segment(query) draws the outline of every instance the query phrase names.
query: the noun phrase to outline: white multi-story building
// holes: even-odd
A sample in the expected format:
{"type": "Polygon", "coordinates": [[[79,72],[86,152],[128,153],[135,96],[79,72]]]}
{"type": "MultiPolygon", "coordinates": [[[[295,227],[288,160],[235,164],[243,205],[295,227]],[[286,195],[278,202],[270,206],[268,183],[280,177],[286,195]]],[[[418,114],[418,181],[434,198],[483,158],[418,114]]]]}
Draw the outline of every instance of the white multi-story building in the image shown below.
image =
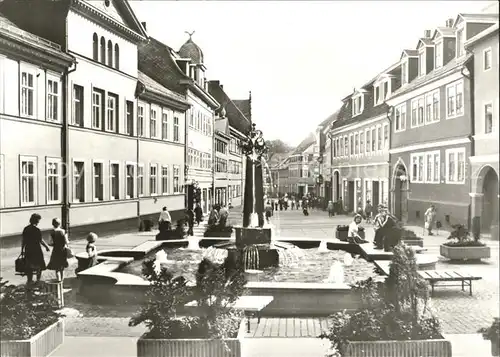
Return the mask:
{"type": "MultiPolygon", "coordinates": [[[[138,86],[138,45],[147,39],[145,28],[138,20],[126,0],[78,1],[66,2],[40,1],[34,3],[7,0],[2,3],[1,8],[5,15],[20,27],[59,44],[63,51],[75,58],[77,64],[67,72],[65,85],[60,94],[66,96],[60,109],[62,130],[59,135],[46,136],[34,131],[32,139],[19,141],[29,143],[38,154],[37,160],[26,161],[35,171],[32,181],[36,187],[44,188],[41,175],[46,171],[41,166],[47,162],[47,175],[60,177],[62,190],[58,199],[48,202],[37,190],[28,196],[30,202],[20,204],[30,206],[30,212],[51,207],[59,209],[45,212],[51,216],[62,216],[65,225],[69,225],[73,234],[88,232],[90,226],[100,225],[92,229],[100,233],[107,229],[122,228],[128,223],[136,225],[137,219],[157,214],[166,205],[172,213],[181,212],[184,207],[183,189],[175,189],[174,182],[183,182],[184,162],[183,154],[185,111],[188,107],[186,100],[173,93],[156,89],[159,84],[149,81],[147,75],[142,77],[138,86]],[[178,138],[160,135],[164,127],[164,112],[171,132],[178,131],[178,138]]],[[[46,85],[42,85],[40,73],[27,71],[36,84],[53,92],[47,95],[47,104],[39,98],[33,113],[46,113],[50,120],[50,99],[59,94],[48,76],[46,85]]],[[[22,229],[27,213],[23,212],[14,219],[21,221],[4,234],[14,234],[22,229]]],[[[22,157],[27,151],[17,142],[18,147],[8,148],[22,157]]],[[[42,228],[48,228],[51,219],[45,219],[42,228]]]]}

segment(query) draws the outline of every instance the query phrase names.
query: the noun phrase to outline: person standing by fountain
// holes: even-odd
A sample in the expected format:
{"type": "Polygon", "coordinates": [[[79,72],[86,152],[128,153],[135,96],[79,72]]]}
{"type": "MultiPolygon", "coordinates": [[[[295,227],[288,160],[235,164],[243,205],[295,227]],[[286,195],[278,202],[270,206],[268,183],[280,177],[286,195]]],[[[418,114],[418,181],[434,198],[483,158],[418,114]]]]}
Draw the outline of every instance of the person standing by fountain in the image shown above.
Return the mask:
{"type": "Polygon", "coordinates": [[[432,230],[436,217],[436,213],[435,206],[431,205],[426,211],[424,215],[425,220],[424,227],[427,231],[429,236],[433,236],[432,230]]]}
{"type": "Polygon", "coordinates": [[[200,205],[201,204],[197,203],[195,208],[194,211],[197,224],[199,227],[200,222],[204,221],[203,220],[203,210],[200,205]]]}
{"type": "Polygon", "coordinates": [[[159,228],[160,234],[170,230],[171,228],[171,216],[169,212],[168,211],[166,206],[164,206],[160,214],[158,222],[159,222],[159,228]]]}
{"type": "Polygon", "coordinates": [[[375,231],[374,244],[377,249],[383,249],[384,239],[387,234],[386,224],[388,220],[387,211],[385,207],[381,203],[378,207],[379,212],[374,220],[374,227],[375,231]]]}
{"type": "Polygon", "coordinates": [[[219,224],[221,227],[225,227],[227,224],[229,214],[227,209],[225,205],[222,205],[219,210],[219,224]]]}
{"type": "Polygon", "coordinates": [[[88,263],[88,268],[97,265],[97,248],[95,244],[98,237],[95,233],[92,232],[88,234],[87,238],[87,242],[86,251],[88,255],[89,260],[88,263]]]}
{"type": "Polygon", "coordinates": [[[216,225],[219,220],[219,213],[216,208],[214,204],[213,206],[212,204],[211,209],[209,216],[208,223],[209,226],[213,226],[216,225]]]}
{"type": "Polygon", "coordinates": [[[41,246],[44,246],[47,252],[50,250],[49,247],[43,239],[40,229],[37,227],[41,219],[40,215],[36,213],[31,215],[29,222],[30,224],[24,228],[22,235],[22,240],[21,255],[23,255],[25,260],[25,273],[27,277],[27,284],[31,284],[33,281],[33,274],[36,273],[37,281],[38,283],[41,279],[42,271],[46,269],[46,266],[41,246]]]}
{"type": "Polygon", "coordinates": [[[53,231],[49,234],[51,235],[53,248],[49,263],[47,269],[56,271],[56,279],[59,281],[63,281],[64,269],[68,267],[67,252],[66,250],[69,243],[68,238],[64,230],[60,227],[61,223],[57,217],[52,220],[53,231]]]}

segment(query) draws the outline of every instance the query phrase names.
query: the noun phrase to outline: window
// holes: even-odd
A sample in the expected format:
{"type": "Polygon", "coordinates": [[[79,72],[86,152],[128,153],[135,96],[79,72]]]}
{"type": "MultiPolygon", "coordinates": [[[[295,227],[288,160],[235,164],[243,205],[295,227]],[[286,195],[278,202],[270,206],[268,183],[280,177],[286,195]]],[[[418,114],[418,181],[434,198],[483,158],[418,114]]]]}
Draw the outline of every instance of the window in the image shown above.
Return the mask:
{"type": "Polygon", "coordinates": [[[408,83],[408,62],[403,62],[401,65],[401,81],[402,85],[403,85],[408,83]]]}
{"type": "Polygon", "coordinates": [[[116,69],[119,70],[120,66],[119,67],[120,59],[120,54],[119,45],[117,44],[115,44],[114,49],[115,47],[114,58],[115,59],[114,64],[116,69]]]}
{"type": "Polygon", "coordinates": [[[180,183],[180,166],[176,165],[174,165],[173,168],[173,179],[174,193],[180,193],[182,188],[181,184],[180,183]]]}
{"type": "Polygon", "coordinates": [[[156,195],[157,193],[157,165],[151,164],[150,167],[150,195],[156,195]]]}
{"type": "Polygon", "coordinates": [[[139,105],[137,109],[137,133],[139,137],[143,137],[144,135],[144,107],[140,105],[139,105]]]}
{"type": "Polygon", "coordinates": [[[425,73],[426,69],[425,56],[425,52],[423,49],[418,55],[418,74],[419,76],[423,76],[427,73],[425,73]]]}
{"type": "Polygon", "coordinates": [[[35,114],[34,105],[35,107],[35,76],[33,72],[23,71],[21,73],[21,115],[24,116],[33,117],[35,114]]]}
{"type": "Polygon", "coordinates": [[[110,199],[115,200],[120,198],[119,195],[119,182],[120,178],[119,169],[119,164],[117,163],[112,163],[110,166],[110,186],[111,184],[110,191],[110,199]]]}
{"type": "Polygon", "coordinates": [[[371,151],[374,152],[376,151],[376,130],[377,129],[373,128],[371,130],[371,151]]]}
{"type": "Polygon", "coordinates": [[[20,162],[21,192],[21,205],[23,206],[36,204],[37,190],[37,157],[26,157],[20,156],[20,162]]]}
{"type": "Polygon", "coordinates": [[[100,61],[102,64],[106,64],[106,42],[104,38],[105,37],[101,37],[100,42],[100,61]]]}
{"type": "Polygon", "coordinates": [[[426,171],[425,182],[428,183],[440,183],[440,154],[439,150],[434,152],[428,152],[424,154],[426,159],[425,164],[425,173],[426,171]]]}
{"type": "Polygon", "coordinates": [[[359,134],[357,133],[354,134],[354,139],[355,145],[354,154],[359,154],[359,134]]]}
{"type": "Polygon", "coordinates": [[[384,150],[387,149],[389,149],[389,124],[384,124],[383,130],[384,132],[384,142],[383,146],[384,150]]]}
{"type": "Polygon", "coordinates": [[[190,128],[194,128],[194,110],[192,110],[190,111],[189,126],[190,128]]]}
{"type": "Polygon", "coordinates": [[[5,177],[4,173],[5,173],[4,155],[0,153],[0,207],[4,207],[5,205],[5,177]]]}
{"type": "Polygon", "coordinates": [[[483,51],[483,67],[484,71],[490,70],[492,65],[492,52],[491,48],[488,48],[483,51]]]}
{"type": "Polygon", "coordinates": [[[406,121],[406,103],[403,103],[395,108],[395,132],[405,131],[406,121]]]}
{"type": "Polygon", "coordinates": [[[424,124],[424,97],[419,97],[421,98],[414,99],[411,104],[412,105],[411,120],[411,126],[412,128],[420,126],[424,124]]]}
{"type": "Polygon", "coordinates": [[[462,29],[456,31],[456,41],[457,47],[456,49],[457,57],[461,57],[464,53],[464,30],[462,29]]]}
{"type": "Polygon", "coordinates": [[[349,156],[349,146],[348,137],[346,136],[344,136],[344,156],[349,156]]]}
{"type": "Polygon", "coordinates": [[[463,115],[463,82],[459,81],[447,86],[447,119],[453,118],[458,116],[463,115]]]}
{"type": "Polygon", "coordinates": [[[139,197],[143,196],[144,192],[144,168],[143,164],[139,164],[137,168],[137,193],[139,197]]]}
{"type": "Polygon", "coordinates": [[[73,85],[73,96],[72,125],[83,126],[84,114],[84,94],[83,87],[78,85],[73,85]]]}
{"type": "Polygon", "coordinates": [[[47,105],[46,103],[47,111],[47,120],[58,121],[59,119],[59,102],[60,88],[60,84],[59,80],[49,79],[47,81],[47,105]]]}
{"type": "Polygon", "coordinates": [[[342,136],[340,139],[340,155],[341,157],[344,156],[344,139],[342,136]]]}
{"type": "Polygon", "coordinates": [[[430,123],[439,121],[440,116],[439,113],[439,90],[437,90],[437,91],[429,93],[426,94],[425,99],[425,111],[426,123],[430,123]]]}
{"type": "Polygon", "coordinates": [[[434,65],[436,69],[441,67],[442,65],[442,59],[443,47],[443,43],[441,42],[435,44],[435,51],[434,60],[435,64],[434,65]]]}
{"type": "Polygon", "coordinates": [[[493,129],[493,114],[492,105],[491,103],[484,105],[485,130],[485,133],[492,133],[493,129]]]}
{"type": "Polygon", "coordinates": [[[384,99],[387,99],[390,93],[389,85],[389,81],[385,81],[383,84],[384,94],[384,99]]]}
{"type": "Polygon", "coordinates": [[[412,182],[417,183],[423,183],[424,181],[424,160],[425,154],[423,153],[420,153],[416,154],[411,154],[411,174],[412,182]]]}
{"type": "Polygon", "coordinates": [[[457,149],[450,149],[446,150],[446,183],[461,184],[465,183],[465,148],[459,148],[457,149]]]}
{"type": "Polygon", "coordinates": [[[103,199],[103,164],[99,162],[94,162],[93,165],[93,200],[96,201],[102,201],[103,199]]]}
{"type": "Polygon", "coordinates": [[[349,135],[350,149],[350,155],[354,155],[355,153],[354,148],[355,150],[355,145],[353,144],[355,144],[353,139],[353,135],[351,134],[349,135]]]}
{"type": "Polygon", "coordinates": [[[372,130],[368,129],[365,131],[366,139],[366,153],[370,153],[371,151],[371,139],[372,141],[371,131],[372,130]]]}
{"type": "Polygon", "coordinates": [[[365,138],[365,133],[366,132],[362,131],[359,133],[360,149],[360,153],[363,154],[365,153],[365,142],[364,144],[365,138]]]}
{"type": "Polygon", "coordinates": [[[94,89],[92,95],[92,128],[99,129],[101,129],[102,118],[104,109],[103,103],[104,93],[98,89],[94,89]]]}
{"type": "Polygon", "coordinates": [[[134,103],[131,101],[126,101],[126,134],[133,136],[134,135],[133,130],[133,119],[134,103]]]}
{"type": "Polygon", "coordinates": [[[378,86],[374,87],[375,100],[375,104],[378,104],[379,103],[381,98],[380,92],[380,88],[381,87],[378,86]]]}
{"type": "Polygon", "coordinates": [[[98,37],[96,33],[94,33],[93,36],[93,60],[98,61],[98,37]]]}
{"type": "Polygon", "coordinates": [[[60,203],[61,201],[61,159],[47,159],[46,165],[47,189],[47,203],[60,203]]]}
{"type": "Polygon", "coordinates": [[[168,140],[169,135],[168,128],[168,117],[167,113],[162,113],[162,139],[164,140],[168,140]]]}
{"type": "Polygon", "coordinates": [[[359,95],[359,96],[353,98],[352,101],[352,110],[353,116],[360,115],[363,110],[364,100],[363,95],[359,95]]]}
{"type": "Polygon", "coordinates": [[[174,117],[173,136],[173,140],[174,142],[178,142],[180,141],[179,128],[179,119],[178,117],[174,117]]]}
{"type": "Polygon", "coordinates": [[[126,197],[127,199],[135,197],[134,196],[134,165],[132,164],[127,164],[126,167],[126,197]]]}
{"type": "Polygon", "coordinates": [[[113,46],[111,41],[109,39],[108,42],[107,47],[108,51],[107,58],[108,62],[108,66],[112,67],[113,65],[113,46]]]}
{"type": "Polygon", "coordinates": [[[73,202],[85,202],[85,177],[84,162],[74,161],[73,164],[73,202]]]}
{"type": "Polygon", "coordinates": [[[151,109],[150,114],[150,136],[151,138],[155,138],[157,137],[156,128],[156,110],[151,109]]]}
{"type": "Polygon", "coordinates": [[[169,170],[168,166],[162,166],[161,177],[162,194],[169,194],[169,170]]]}
{"type": "Polygon", "coordinates": [[[377,128],[377,149],[378,151],[382,150],[383,145],[382,128],[383,127],[379,126],[377,128]]]}
{"type": "Polygon", "coordinates": [[[118,115],[118,98],[116,95],[108,93],[107,102],[107,113],[106,130],[109,131],[114,131],[118,132],[118,127],[117,123],[118,115]]]}

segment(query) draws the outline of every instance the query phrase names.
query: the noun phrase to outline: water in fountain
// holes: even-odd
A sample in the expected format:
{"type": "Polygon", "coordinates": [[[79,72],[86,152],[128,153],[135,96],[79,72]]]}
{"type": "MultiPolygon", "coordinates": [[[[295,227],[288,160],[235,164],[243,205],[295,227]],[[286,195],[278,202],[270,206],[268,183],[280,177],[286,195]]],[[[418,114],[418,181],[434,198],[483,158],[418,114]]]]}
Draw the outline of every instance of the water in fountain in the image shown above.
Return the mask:
{"type": "Polygon", "coordinates": [[[206,258],[214,262],[222,262],[226,259],[228,255],[228,251],[225,249],[221,249],[214,247],[216,246],[212,246],[203,251],[203,258],[206,258]]]}
{"type": "Polygon", "coordinates": [[[340,261],[336,261],[332,264],[327,280],[326,278],[325,283],[343,283],[344,281],[344,268],[341,262],[340,261]]]}
{"type": "Polygon", "coordinates": [[[243,249],[243,265],[245,270],[258,270],[259,266],[259,252],[257,247],[255,246],[248,246],[243,249]]]}
{"type": "Polygon", "coordinates": [[[156,273],[159,274],[163,265],[166,265],[168,261],[166,252],[163,250],[159,250],[155,255],[155,259],[154,264],[153,266],[156,273]]]}
{"type": "Polygon", "coordinates": [[[196,237],[192,237],[188,239],[188,247],[184,249],[189,250],[199,250],[201,249],[199,245],[200,239],[196,237]]]}
{"type": "Polygon", "coordinates": [[[320,243],[319,247],[318,248],[318,252],[327,252],[329,251],[327,247],[327,242],[324,240],[323,239],[320,243]]]}

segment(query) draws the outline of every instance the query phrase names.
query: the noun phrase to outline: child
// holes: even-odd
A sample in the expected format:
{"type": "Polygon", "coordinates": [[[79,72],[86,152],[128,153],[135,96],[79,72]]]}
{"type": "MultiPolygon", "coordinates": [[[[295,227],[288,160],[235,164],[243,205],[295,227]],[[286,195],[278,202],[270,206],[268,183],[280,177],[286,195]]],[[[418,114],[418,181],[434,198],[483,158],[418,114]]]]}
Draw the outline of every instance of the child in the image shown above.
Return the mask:
{"type": "Polygon", "coordinates": [[[89,264],[88,266],[89,268],[96,265],[97,263],[97,249],[95,243],[97,239],[97,235],[92,232],[88,234],[87,239],[88,245],[87,243],[86,249],[89,259],[89,264]]]}

